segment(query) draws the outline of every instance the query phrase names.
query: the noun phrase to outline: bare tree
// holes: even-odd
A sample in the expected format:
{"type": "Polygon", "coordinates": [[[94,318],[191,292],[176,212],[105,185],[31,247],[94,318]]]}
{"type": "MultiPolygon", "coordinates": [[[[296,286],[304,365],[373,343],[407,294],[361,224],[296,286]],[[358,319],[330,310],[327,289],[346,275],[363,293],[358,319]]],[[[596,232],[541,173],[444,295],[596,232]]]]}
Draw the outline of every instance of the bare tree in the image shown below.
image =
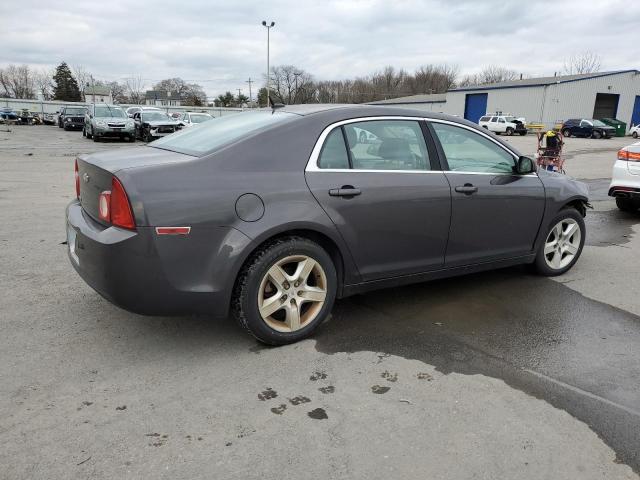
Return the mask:
{"type": "Polygon", "coordinates": [[[566,75],[592,73],[599,71],[601,67],[601,56],[590,51],[586,51],[579,54],[572,55],[564,60],[563,70],[566,75]]]}
{"type": "Polygon", "coordinates": [[[109,89],[114,103],[127,103],[128,101],[127,92],[126,94],[127,89],[126,85],[120,83],[116,81],[112,81],[104,85],[109,89]]]}
{"type": "Polygon", "coordinates": [[[39,95],[41,95],[43,100],[49,100],[53,97],[52,93],[53,85],[53,76],[55,72],[52,70],[41,69],[33,72],[35,86],[39,95]]]}
{"type": "Polygon", "coordinates": [[[125,82],[125,86],[126,94],[130,103],[137,104],[141,104],[144,99],[144,81],[142,77],[138,75],[126,78],[125,82]]]}
{"type": "Polygon", "coordinates": [[[0,86],[4,91],[6,96],[22,99],[35,99],[35,82],[33,73],[27,65],[18,66],[14,65],[10,65],[5,68],[0,70],[0,86]]]}
{"type": "Polygon", "coordinates": [[[514,80],[520,77],[515,70],[495,65],[490,65],[483,68],[480,73],[472,75],[468,75],[463,78],[460,83],[460,86],[485,85],[514,80]]]}
{"type": "Polygon", "coordinates": [[[307,103],[313,99],[315,94],[315,89],[313,85],[313,79],[311,75],[303,70],[291,65],[282,65],[271,68],[270,83],[275,98],[286,104],[307,103]]]}
{"type": "Polygon", "coordinates": [[[82,65],[76,65],[72,67],[72,72],[80,90],[83,94],[87,86],[91,86],[91,82],[92,76],[90,72],[82,65]]]}

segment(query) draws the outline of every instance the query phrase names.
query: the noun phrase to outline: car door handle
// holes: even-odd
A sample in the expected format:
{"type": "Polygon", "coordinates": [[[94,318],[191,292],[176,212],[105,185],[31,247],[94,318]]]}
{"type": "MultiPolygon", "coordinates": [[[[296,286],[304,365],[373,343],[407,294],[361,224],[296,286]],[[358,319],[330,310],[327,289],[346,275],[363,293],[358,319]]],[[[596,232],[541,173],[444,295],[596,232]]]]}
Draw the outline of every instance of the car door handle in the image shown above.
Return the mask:
{"type": "Polygon", "coordinates": [[[459,193],[463,193],[466,195],[470,195],[477,192],[478,191],[478,187],[476,187],[471,184],[468,184],[468,183],[463,186],[457,186],[455,187],[455,191],[459,193]]]}
{"type": "Polygon", "coordinates": [[[356,196],[361,194],[361,190],[350,185],[345,185],[340,188],[329,189],[329,195],[332,196],[351,197],[356,196]]]}

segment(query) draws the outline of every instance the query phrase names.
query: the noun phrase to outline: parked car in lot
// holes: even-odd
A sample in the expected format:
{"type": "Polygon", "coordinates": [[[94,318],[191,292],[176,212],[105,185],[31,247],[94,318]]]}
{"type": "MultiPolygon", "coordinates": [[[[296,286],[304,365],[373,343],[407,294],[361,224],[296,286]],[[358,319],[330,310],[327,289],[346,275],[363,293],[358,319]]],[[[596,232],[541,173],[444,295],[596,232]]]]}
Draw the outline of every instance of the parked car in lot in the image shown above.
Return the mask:
{"type": "Polygon", "coordinates": [[[638,138],[639,135],[640,137],[640,124],[632,127],[631,127],[630,131],[630,135],[634,138],[638,138]]]}
{"type": "Polygon", "coordinates": [[[640,141],[631,145],[625,147],[618,151],[617,160],[614,165],[612,175],[612,179],[608,192],[609,196],[615,197],[618,208],[624,211],[637,211],[640,207],[640,141]]]}
{"type": "Polygon", "coordinates": [[[131,118],[133,118],[133,115],[136,113],[142,112],[143,110],[148,111],[164,111],[159,108],[155,107],[143,106],[134,106],[126,109],[126,114],[131,118]]]}
{"type": "Polygon", "coordinates": [[[104,138],[118,138],[121,140],[127,139],[132,142],[135,141],[135,130],[134,121],[129,118],[121,108],[113,105],[101,104],[94,104],[89,106],[86,116],[85,125],[83,129],[83,136],[90,139],[93,138],[95,143],[104,138]]]}
{"type": "Polygon", "coordinates": [[[572,136],[588,138],[610,138],[615,136],[615,128],[607,125],[598,120],[592,119],[581,119],[570,119],[564,122],[561,128],[561,132],[564,137],[568,137],[572,136]]]}
{"type": "Polygon", "coordinates": [[[185,112],[181,117],[176,119],[182,124],[182,126],[188,127],[208,121],[214,119],[211,115],[207,113],[185,112]]]}
{"type": "Polygon", "coordinates": [[[384,106],[297,105],[273,110],[265,109],[221,117],[195,128],[185,129],[142,148],[122,149],[79,156],[76,161],[76,197],[66,210],[70,262],[84,280],[109,301],[135,312],[155,314],[198,312],[225,316],[230,309],[243,327],[265,344],[286,344],[307,337],[330,313],[335,299],[370,290],[519,264],[531,264],[541,275],[559,275],[573,267],[584,245],[587,186],[566,176],[537,170],[533,161],[475,124],[443,114],[384,106]],[[375,135],[381,143],[374,150],[358,148],[357,128],[375,135]]]}
{"type": "Polygon", "coordinates": [[[0,109],[0,120],[4,123],[16,123],[20,120],[18,115],[17,112],[16,112],[11,109],[7,107],[4,107],[0,109]]]}
{"type": "Polygon", "coordinates": [[[85,115],[88,109],[84,107],[74,107],[66,106],[61,109],[57,119],[59,128],[64,128],[64,130],[83,129],[85,120],[85,115]]]}
{"type": "Polygon", "coordinates": [[[165,113],[161,111],[154,111],[144,110],[134,114],[134,117],[136,137],[141,139],[146,142],[151,142],[156,139],[173,133],[181,128],[180,122],[170,117],[165,113]]]}
{"type": "Polygon", "coordinates": [[[59,112],[54,112],[56,113],[44,113],[43,118],[43,123],[46,125],[56,125],[58,122],[58,116],[59,112]]]}
{"type": "Polygon", "coordinates": [[[481,117],[479,120],[479,125],[484,128],[497,134],[503,133],[510,136],[514,134],[518,134],[522,136],[526,135],[527,131],[524,119],[520,118],[520,119],[510,115],[501,115],[495,114],[481,117]]]}

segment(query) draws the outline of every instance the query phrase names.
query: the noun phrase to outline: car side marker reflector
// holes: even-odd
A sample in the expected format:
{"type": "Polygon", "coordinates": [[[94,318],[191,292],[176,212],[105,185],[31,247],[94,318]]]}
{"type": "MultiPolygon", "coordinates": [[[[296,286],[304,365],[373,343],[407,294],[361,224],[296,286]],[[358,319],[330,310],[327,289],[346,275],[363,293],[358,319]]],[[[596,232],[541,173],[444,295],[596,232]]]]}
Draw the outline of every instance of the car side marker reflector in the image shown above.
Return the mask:
{"type": "Polygon", "coordinates": [[[156,231],[157,235],[187,235],[190,233],[191,227],[156,227],[156,231]]]}

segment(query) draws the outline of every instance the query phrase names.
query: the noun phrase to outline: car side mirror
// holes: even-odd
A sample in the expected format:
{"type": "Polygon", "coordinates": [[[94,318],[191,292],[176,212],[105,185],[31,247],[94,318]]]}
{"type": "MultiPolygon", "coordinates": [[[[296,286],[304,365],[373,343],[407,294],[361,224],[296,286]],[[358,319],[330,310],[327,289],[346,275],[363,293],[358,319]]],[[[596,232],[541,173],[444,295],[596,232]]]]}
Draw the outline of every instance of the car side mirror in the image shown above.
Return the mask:
{"type": "Polygon", "coordinates": [[[535,172],[536,168],[535,162],[531,158],[524,156],[520,156],[517,161],[515,169],[517,174],[524,175],[535,172]]]}

